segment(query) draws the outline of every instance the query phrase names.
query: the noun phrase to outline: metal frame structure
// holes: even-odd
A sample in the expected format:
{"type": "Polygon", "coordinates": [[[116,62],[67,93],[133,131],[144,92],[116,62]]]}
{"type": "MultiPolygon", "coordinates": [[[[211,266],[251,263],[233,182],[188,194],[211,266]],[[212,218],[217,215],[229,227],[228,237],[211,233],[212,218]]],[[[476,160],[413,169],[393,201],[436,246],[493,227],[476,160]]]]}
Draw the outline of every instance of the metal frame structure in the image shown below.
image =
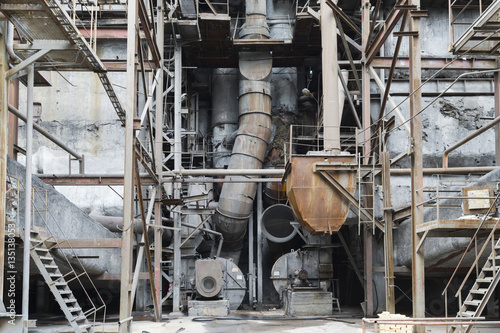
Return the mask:
{"type": "MultiPolygon", "coordinates": [[[[207,1],[208,9],[202,14],[197,6],[194,18],[178,17],[176,3],[159,3],[155,6],[149,1],[135,0],[128,2],[126,35],[127,41],[127,62],[117,64],[105,63],[116,70],[126,70],[127,97],[124,106],[120,102],[106,73],[106,68],[83,37],[71,35],[78,28],[62,14],[61,6],[52,10],[45,0],[38,0],[37,10],[44,10],[53,17],[64,17],[62,27],[68,38],[42,46],[34,40],[32,46],[18,45],[16,51],[25,56],[15,68],[8,70],[6,45],[0,38],[0,86],[2,97],[7,96],[7,78],[14,78],[28,69],[29,82],[33,82],[33,69],[58,67],[50,61],[50,52],[83,49],[85,68],[96,72],[119,118],[125,127],[125,158],[123,175],[84,175],[83,156],[61,144],[62,148],[81,162],[80,175],[63,177],[41,177],[55,184],[77,185],[124,184],[123,232],[120,244],[105,242],[98,246],[121,246],[122,254],[120,304],[120,328],[122,332],[131,332],[132,306],[138,281],[142,277],[139,264],[133,271],[133,225],[135,213],[140,213],[144,236],[152,226],[154,233],[154,252],[152,257],[147,236],[140,242],[137,262],[147,261],[148,279],[151,285],[156,321],[162,320],[161,304],[171,296],[174,313],[181,310],[180,290],[181,256],[181,210],[173,208],[182,201],[182,184],[192,182],[218,182],[204,178],[210,176],[271,175],[277,178],[252,180],[256,182],[279,181],[285,170],[214,170],[202,169],[184,170],[183,155],[187,150],[182,143],[185,136],[193,135],[182,129],[184,113],[183,52],[182,40],[176,40],[175,35],[200,37],[209,19],[221,14],[220,24],[227,28],[228,7],[221,13],[207,1]],[[162,208],[172,212],[174,236],[173,277],[162,272],[162,229],[169,228],[163,225],[162,208]],[[163,278],[173,285],[170,293],[161,292],[163,278]],[[134,197],[139,196],[139,212],[134,212],[134,197]],[[165,183],[173,184],[171,193],[163,193],[165,183]],[[170,41],[164,39],[168,33],[175,36],[170,41]],[[166,167],[173,158],[173,170],[166,167]],[[146,197],[146,185],[152,189],[146,197]],[[165,128],[169,133],[165,137],[162,133],[165,128]],[[165,194],[170,201],[162,202],[165,194]],[[143,203],[148,200],[147,210],[143,203]],[[146,99],[139,102],[140,95],[146,99]]],[[[417,230],[423,222],[423,176],[427,173],[485,171],[477,168],[462,170],[450,168],[443,162],[443,169],[425,170],[422,163],[422,69],[453,70],[496,70],[496,60],[486,59],[426,59],[421,57],[420,20],[427,15],[421,9],[419,0],[399,0],[381,24],[379,19],[381,1],[377,0],[372,14],[370,0],[361,0],[362,17],[361,28],[342,11],[335,1],[327,0],[322,3],[327,9],[320,14],[331,18],[329,29],[336,30],[348,59],[338,61],[351,70],[350,75],[363,100],[361,120],[348,90],[349,104],[361,134],[356,138],[363,142],[362,162],[366,165],[374,165],[373,157],[378,147],[380,170],[372,172],[371,178],[381,173],[384,192],[384,221],[377,221],[370,213],[373,203],[362,204],[354,197],[344,194],[374,225],[364,224],[365,288],[368,317],[375,313],[372,277],[374,273],[371,251],[375,228],[384,232],[384,245],[387,311],[395,312],[393,249],[392,230],[397,214],[390,209],[390,175],[398,172],[411,174],[411,200],[414,318],[425,317],[425,298],[423,245],[424,237],[417,230]],[[410,151],[392,159],[384,149],[382,136],[388,134],[384,124],[394,112],[411,139],[410,151]],[[390,95],[396,69],[408,69],[410,78],[410,117],[406,120],[390,95]],[[373,79],[382,92],[378,117],[372,120],[370,86],[373,79]],[[379,56],[379,52],[392,33],[397,39],[395,51],[392,57],[379,56]],[[407,156],[411,158],[411,169],[395,171],[389,167],[407,156]],[[409,39],[410,49],[408,58],[401,58],[399,52],[405,37],[409,39]],[[361,47],[347,34],[348,30],[361,37],[361,47]],[[387,81],[376,73],[377,69],[389,69],[387,81]],[[361,59],[352,54],[360,51],[361,59]],[[400,21],[399,31],[393,31],[400,21]]],[[[6,98],[1,98],[0,111],[0,206],[5,203],[5,159],[7,148],[7,117],[9,108],[15,115],[16,108],[7,104],[6,98]]],[[[289,41],[233,39],[231,46],[238,50],[247,48],[272,50],[278,62],[289,41]]],[[[488,26],[489,15],[499,8],[487,9],[471,28],[473,35],[462,37],[473,40],[476,32],[498,33],[488,26]]],[[[500,156],[498,128],[500,76],[496,72],[495,83],[496,119],[477,133],[496,126],[497,134],[496,155],[500,156]]],[[[259,266],[255,275],[250,265],[251,276],[257,275],[256,301],[262,303],[262,270],[259,266]]],[[[257,224],[257,262],[262,263],[260,220],[257,224]]],[[[318,15],[314,8],[301,8],[302,14],[316,20],[318,15]]],[[[318,170],[335,188],[342,190],[341,186],[323,170],[318,170]]],[[[476,53],[462,48],[466,43],[461,39],[455,44],[454,51],[476,53]]],[[[4,215],[0,219],[0,247],[4,239],[4,215]]],[[[260,218],[262,210],[262,199],[258,190],[257,211],[260,218]]],[[[337,89],[336,73],[339,67],[335,66],[331,89],[337,89]]],[[[64,69],[83,70],[81,64],[72,64],[64,69]]],[[[14,8],[2,3],[0,11],[6,13],[14,8]]],[[[246,182],[237,178],[227,178],[219,182],[246,182]]],[[[26,150],[28,162],[31,151],[29,144],[26,150]]],[[[498,43],[487,52],[497,52],[498,43]]],[[[232,53],[227,55],[228,61],[235,61],[232,53]]],[[[340,81],[346,91],[349,82],[340,81]]],[[[89,242],[81,241],[80,246],[90,246],[89,242]]],[[[324,35],[323,43],[327,43],[330,37],[324,35]]],[[[29,123],[32,118],[29,113],[25,118],[29,123]]],[[[0,264],[5,259],[0,251],[0,264]]],[[[469,141],[475,134],[463,140],[469,141]]],[[[5,39],[5,30],[0,35],[5,39]]],[[[0,267],[0,282],[3,273],[0,267]]]]}

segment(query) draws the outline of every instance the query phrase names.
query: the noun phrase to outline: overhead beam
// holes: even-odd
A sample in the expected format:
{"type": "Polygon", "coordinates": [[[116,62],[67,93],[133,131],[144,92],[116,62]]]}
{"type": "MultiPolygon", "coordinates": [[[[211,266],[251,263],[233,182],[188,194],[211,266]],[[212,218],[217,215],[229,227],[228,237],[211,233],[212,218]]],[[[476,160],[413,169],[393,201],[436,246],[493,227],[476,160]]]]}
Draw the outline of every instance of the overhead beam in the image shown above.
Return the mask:
{"type": "MultiPolygon", "coordinates": [[[[477,71],[484,70],[492,70],[497,69],[498,59],[477,59],[473,58],[469,59],[436,58],[422,58],[421,63],[421,69],[431,69],[440,70],[438,69],[451,70],[477,71]],[[449,65],[452,60],[453,64],[449,65]]],[[[396,69],[409,69],[410,58],[400,58],[395,60],[391,57],[375,57],[371,63],[372,67],[379,69],[390,69],[394,61],[396,69]]]]}
{"type": "Polygon", "coordinates": [[[357,25],[353,22],[333,0],[326,0],[326,4],[332,9],[334,13],[340,17],[346,23],[348,27],[359,35],[361,35],[361,31],[357,25]]]}

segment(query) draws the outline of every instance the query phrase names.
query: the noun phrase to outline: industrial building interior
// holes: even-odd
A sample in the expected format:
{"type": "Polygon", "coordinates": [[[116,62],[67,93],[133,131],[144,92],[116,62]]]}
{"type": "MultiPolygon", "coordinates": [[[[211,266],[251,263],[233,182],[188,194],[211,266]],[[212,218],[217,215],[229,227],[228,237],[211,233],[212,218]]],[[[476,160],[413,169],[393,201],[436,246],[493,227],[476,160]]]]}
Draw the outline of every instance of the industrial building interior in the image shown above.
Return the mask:
{"type": "MultiPolygon", "coordinates": [[[[161,332],[181,332],[168,326],[174,318],[233,318],[242,313],[262,319],[270,311],[278,311],[274,319],[358,320],[356,326],[341,326],[343,331],[405,332],[402,327],[422,333],[433,324],[450,332],[494,332],[500,327],[499,284],[500,276],[499,200],[500,192],[500,0],[104,0],[0,0],[0,332],[149,332],[138,328],[141,322],[163,323],[161,332]]],[[[217,333],[235,330],[231,325],[218,327],[217,333]]],[[[264,326],[245,329],[267,332],[264,326]]]]}

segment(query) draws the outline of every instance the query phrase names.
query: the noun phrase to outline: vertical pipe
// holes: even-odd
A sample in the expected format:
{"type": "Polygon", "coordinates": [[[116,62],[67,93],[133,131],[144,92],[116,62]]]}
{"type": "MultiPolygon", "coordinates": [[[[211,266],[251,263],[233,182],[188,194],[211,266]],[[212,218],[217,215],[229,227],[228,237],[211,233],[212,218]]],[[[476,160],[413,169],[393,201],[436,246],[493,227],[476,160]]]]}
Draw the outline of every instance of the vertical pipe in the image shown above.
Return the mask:
{"type": "MultiPolygon", "coordinates": [[[[334,154],[340,153],[340,120],[339,99],[338,90],[339,92],[338,75],[336,19],[332,9],[326,4],[326,0],[320,0],[321,16],[321,34],[322,56],[322,69],[323,99],[322,97],[323,111],[324,141],[324,151],[330,151],[334,154]]],[[[339,0],[332,0],[336,4],[339,0]]]]}
{"type": "Polygon", "coordinates": [[[121,255],[120,311],[119,316],[120,321],[125,321],[119,327],[119,332],[131,332],[131,321],[127,320],[130,316],[132,311],[131,294],[133,251],[133,233],[134,213],[134,146],[134,135],[133,124],[136,113],[136,100],[137,96],[136,89],[137,82],[136,63],[136,52],[138,37],[136,31],[138,27],[137,8],[137,0],[128,1],[127,24],[127,59],[126,82],[126,93],[125,108],[126,112],[125,129],[124,181],[123,210],[123,225],[121,255]]]}
{"type": "MultiPolygon", "coordinates": [[[[410,38],[409,58],[410,62],[410,90],[413,94],[410,99],[411,139],[413,146],[413,152],[411,155],[411,224],[412,240],[411,244],[412,248],[412,282],[413,304],[413,316],[417,318],[425,318],[425,280],[424,245],[417,249],[422,237],[417,231],[417,226],[423,223],[423,188],[422,128],[421,101],[422,94],[419,88],[421,84],[421,54],[420,27],[420,18],[417,16],[410,16],[410,30],[419,34],[410,38]]],[[[425,326],[417,326],[416,333],[425,333],[425,326]]],[[[420,0],[412,0],[411,4],[420,8],[420,0]]]]}
{"type": "Polygon", "coordinates": [[[385,258],[384,262],[385,270],[385,287],[386,310],[391,313],[395,313],[394,279],[393,241],[393,230],[392,211],[387,209],[387,208],[392,206],[391,195],[390,170],[390,157],[388,152],[382,152],[382,168],[383,196],[385,228],[384,233],[384,248],[385,258]]]}
{"type": "MultiPolygon", "coordinates": [[[[181,106],[182,78],[182,51],[181,47],[177,46],[174,52],[174,61],[175,67],[174,74],[175,86],[174,103],[174,170],[180,170],[181,166],[182,151],[181,134],[181,106]]],[[[181,218],[180,213],[174,213],[174,225],[177,229],[174,232],[174,249],[173,268],[174,272],[173,285],[173,312],[180,312],[180,280],[182,267],[181,264],[181,252],[180,248],[181,240],[181,218]]],[[[176,183],[174,186],[174,198],[180,198],[181,183],[176,183]]]]}
{"type": "MultiPolygon", "coordinates": [[[[15,160],[17,160],[17,151],[15,147],[18,143],[18,117],[11,113],[9,113],[8,118],[8,154],[15,160]]],[[[19,107],[19,79],[14,79],[9,82],[8,87],[8,97],[9,95],[8,103],[18,109],[19,107]]]]}
{"type": "Polygon", "coordinates": [[[365,163],[367,163],[371,147],[370,143],[371,131],[370,127],[371,125],[370,100],[370,76],[369,67],[366,63],[366,55],[368,36],[370,29],[370,0],[363,0],[362,17],[362,50],[363,58],[362,75],[363,113],[362,121],[363,123],[363,135],[360,139],[364,142],[363,147],[363,155],[365,158],[365,163]]]}
{"type": "MultiPolygon", "coordinates": [[[[5,77],[5,72],[8,68],[7,55],[5,47],[5,36],[6,22],[0,25],[3,29],[0,33],[0,114],[0,211],[2,212],[0,215],[0,249],[5,249],[5,234],[6,218],[5,213],[6,193],[6,186],[7,142],[7,137],[8,131],[7,127],[8,107],[7,97],[8,91],[8,81],[5,77]]],[[[3,301],[4,279],[4,267],[5,251],[0,251],[0,305],[3,301]]]]}
{"type": "MultiPolygon", "coordinates": [[[[155,225],[162,226],[162,217],[161,202],[162,193],[161,188],[162,184],[163,136],[163,87],[164,71],[161,70],[158,78],[156,90],[156,101],[155,134],[155,148],[156,176],[158,180],[156,191],[156,198],[154,207],[155,215],[155,225]]],[[[154,229],[154,263],[155,281],[156,299],[160,300],[159,309],[160,319],[162,314],[162,308],[161,304],[162,294],[162,269],[161,265],[162,253],[162,229],[158,227],[154,229]]],[[[157,8],[157,45],[160,50],[164,50],[164,19],[163,2],[159,2],[157,8]]],[[[160,63],[163,64],[163,52],[160,52],[160,63]]]]}
{"type": "Polygon", "coordinates": [[[253,235],[254,221],[253,215],[254,214],[250,215],[248,226],[249,244],[248,252],[249,250],[248,269],[249,273],[248,274],[248,285],[249,305],[252,306],[253,304],[253,283],[254,277],[253,273],[254,259],[254,239],[253,235]]]}
{"type": "MultiPolygon", "coordinates": [[[[500,73],[496,72],[495,72],[494,76],[494,80],[495,102],[495,118],[499,117],[500,115],[500,73]]],[[[495,149],[496,165],[500,167],[500,124],[495,127],[495,149]]]]}
{"type": "Polygon", "coordinates": [[[257,266],[258,264],[257,271],[257,282],[258,286],[257,291],[258,291],[257,298],[259,308],[261,308],[263,300],[263,287],[262,256],[262,222],[263,207],[262,196],[262,183],[259,182],[257,192],[257,266]]]}
{"type": "Polygon", "coordinates": [[[365,279],[366,309],[366,316],[371,318],[374,314],[374,310],[373,277],[373,258],[372,254],[373,248],[373,234],[368,225],[364,225],[364,257],[365,275],[366,281],[365,279]]]}
{"type": "MultiPolygon", "coordinates": [[[[22,310],[23,322],[26,323],[29,318],[29,311],[30,259],[31,212],[32,190],[32,151],[33,129],[33,101],[34,79],[34,66],[33,64],[28,67],[27,101],[26,141],[26,164],[25,187],[25,207],[24,244],[25,244],[23,252],[23,279],[22,302],[22,310]]],[[[24,329],[27,333],[27,328],[24,329]]]]}
{"type": "Polygon", "coordinates": [[[182,143],[181,139],[182,119],[181,111],[182,106],[181,102],[182,86],[182,48],[176,45],[174,53],[175,64],[174,77],[174,144],[174,170],[178,171],[181,167],[182,157],[182,143]]]}

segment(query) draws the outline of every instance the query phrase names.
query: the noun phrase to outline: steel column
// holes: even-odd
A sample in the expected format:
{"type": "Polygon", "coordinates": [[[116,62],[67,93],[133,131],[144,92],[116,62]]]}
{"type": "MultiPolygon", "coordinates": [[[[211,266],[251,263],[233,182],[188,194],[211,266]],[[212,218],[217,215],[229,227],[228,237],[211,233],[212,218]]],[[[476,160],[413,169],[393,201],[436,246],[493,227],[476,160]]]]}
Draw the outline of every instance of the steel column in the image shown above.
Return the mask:
{"type": "Polygon", "coordinates": [[[8,105],[7,101],[8,89],[8,81],[5,77],[5,71],[8,70],[7,54],[5,46],[5,36],[7,23],[2,24],[2,29],[0,32],[0,109],[0,212],[2,212],[0,215],[0,309],[2,307],[4,284],[4,269],[5,247],[5,225],[6,221],[5,216],[6,190],[6,175],[7,153],[7,142],[8,124],[7,120],[8,114],[8,105]]]}
{"type": "Polygon", "coordinates": [[[385,229],[384,236],[384,245],[385,289],[386,312],[395,313],[394,281],[394,271],[393,248],[393,224],[392,211],[387,208],[392,207],[391,194],[390,171],[390,157],[388,152],[383,152],[381,156],[382,158],[382,178],[384,217],[385,222],[384,225],[385,229]]]}
{"type": "MultiPolygon", "coordinates": [[[[25,211],[24,239],[23,262],[23,278],[22,301],[22,310],[23,322],[26,324],[29,318],[29,304],[30,260],[30,253],[31,247],[30,243],[31,225],[32,178],[32,152],[33,130],[33,101],[34,79],[34,65],[29,65],[28,70],[27,99],[27,111],[26,134],[26,150],[25,197],[25,211]]],[[[25,326],[23,331],[28,332],[28,328],[25,326]]]]}
{"type": "Polygon", "coordinates": [[[373,254],[372,256],[373,248],[373,234],[371,229],[368,225],[364,225],[364,255],[365,281],[365,286],[366,308],[366,316],[371,318],[374,314],[375,309],[374,309],[373,276],[373,254]]]}
{"type": "MultiPolygon", "coordinates": [[[[409,52],[410,56],[410,92],[414,92],[410,99],[410,106],[411,148],[412,152],[411,157],[411,224],[412,240],[411,244],[412,248],[412,282],[413,304],[413,317],[421,318],[425,317],[425,276],[424,253],[424,247],[417,249],[422,237],[417,232],[417,226],[423,223],[423,188],[423,170],[422,147],[422,115],[418,113],[422,110],[421,91],[419,88],[421,84],[421,52],[420,29],[420,17],[410,15],[410,23],[409,30],[419,33],[409,38],[410,42],[409,52]]],[[[425,326],[417,326],[416,332],[421,333],[425,333],[425,326]]],[[[420,8],[420,0],[412,0],[411,4],[420,8]]]]}
{"type": "Polygon", "coordinates": [[[120,308],[119,319],[122,323],[119,327],[119,332],[131,332],[131,322],[130,318],[132,309],[131,298],[132,269],[133,255],[133,234],[134,212],[133,206],[134,198],[134,131],[133,126],[136,113],[137,84],[136,63],[136,50],[138,43],[138,37],[136,32],[139,28],[137,14],[137,0],[128,1],[127,26],[127,52],[126,95],[125,108],[126,112],[125,129],[125,146],[124,169],[123,220],[123,226],[121,256],[122,260],[121,265],[120,308]]]}
{"type": "MultiPolygon", "coordinates": [[[[164,71],[161,70],[158,77],[156,91],[156,101],[155,106],[156,110],[155,125],[155,147],[154,151],[156,166],[156,174],[158,181],[156,193],[156,198],[154,207],[155,215],[155,225],[162,226],[162,215],[161,206],[162,188],[163,132],[163,87],[164,71]]],[[[162,252],[162,229],[158,227],[154,230],[154,279],[156,294],[156,299],[162,300],[162,270],[161,266],[162,252]]],[[[157,6],[157,45],[160,50],[164,50],[164,20],[163,1],[157,6]]],[[[163,65],[163,52],[159,52],[160,62],[163,65]]],[[[162,307],[160,302],[159,310],[160,319],[162,314],[162,307]]]]}
{"type": "Polygon", "coordinates": [[[262,216],[263,212],[262,191],[262,183],[259,183],[257,189],[257,266],[258,264],[257,272],[258,276],[257,277],[257,283],[258,285],[257,290],[258,292],[257,297],[259,309],[262,305],[263,297],[263,284],[262,277],[263,279],[262,264],[262,239],[263,241],[262,234],[262,216]]]}
{"type": "Polygon", "coordinates": [[[371,149],[370,141],[371,133],[370,127],[371,125],[370,100],[370,77],[369,68],[366,57],[368,36],[369,32],[370,6],[370,0],[363,0],[362,11],[362,49],[363,51],[362,82],[363,87],[362,92],[362,105],[363,109],[362,114],[363,130],[363,134],[360,139],[363,141],[363,155],[366,162],[371,149]]]}
{"type": "Polygon", "coordinates": [[[254,219],[253,214],[249,216],[248,229],[248,235],[249,239],[248,241],[249,245],[248,249],[249,253],[248,266],[248,285],[249,305],[252,306],[253,304],[253,281],[255,277],[253,272],[254,264],[254,237],[253,233],[254,227],[254,219]]]}
{"type": "MultiPolygon", "coordinates": [[[[500,115],[500,73],[496,72],[495,71],[494,78],[495,100],[495,116],[497,119],[500,115]]],[[[495,127],[495,149],[496,165],[500,167],[500,124],[495,127]]]]}
{"type": "MultiPolygon", "coordinates": [[[[177,171],[181,169],[182,155],[181,130],[182,123],[181,112],[182,73],[182,51],[181,47],[177,46],[174,52],[175,69],[174,72],[175,87],[174,96],[174,169],[177,171]]],[[[180,280],[182,267],[181,266],[181,214],[178,212],[174,212],[174,227],[177,228],[174,232],[174,249],[173,268],[174,272],[173,283],[173,312],[175,313],[180,311],[180,280]]],[[[174,183],[174,199],[180,199],[181,183],[174,183]]]]}
{"type": "MultiPolygon", "coordinates": [[[[326,0],[321,0],[321,27],[322,61],[322,76],[323,88],[322,86],[323,96],[322,100],[323,108],[324,144],[324,150],[336,154],[340,152],[340,121],[339,98],[337,52],[337,36],[336,32],[337,28],[336,21],[333,11],[326,3],[326,0]]],[[[331,1],[336,4],[336,0],[331,1]]]]}

